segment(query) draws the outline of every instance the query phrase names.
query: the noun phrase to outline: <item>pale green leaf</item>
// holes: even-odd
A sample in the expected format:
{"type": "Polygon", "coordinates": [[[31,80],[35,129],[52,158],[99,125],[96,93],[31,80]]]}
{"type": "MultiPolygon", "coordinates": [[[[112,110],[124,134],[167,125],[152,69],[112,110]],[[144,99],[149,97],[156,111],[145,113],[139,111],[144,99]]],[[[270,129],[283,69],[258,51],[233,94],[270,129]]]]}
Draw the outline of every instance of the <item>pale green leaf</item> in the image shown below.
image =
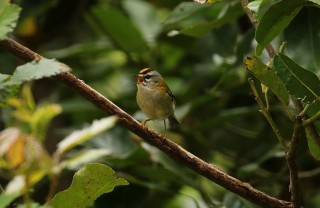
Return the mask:
{"type": "Polygon", "coordinates": [[[278,3],[271,6],[268,10],[262,17],[256,31],[256,40],[258,43],[256,50],[256,55],[260,55],[265,47],[276,37],[287,27],[292,20],[297,14],[307,1],[301,0],[291,0],[289,1],[282,1],[278,3]]]}
{"type": "Polygon", "coordinates": [[[33,61],[25,64],[18,67],[12,76],[12,80],[14,81],[21,82],[29,81],[53,76],[61,73],[70,71],[71,69],[66,65],[62,63],[55,60],[45,59],[47,58],[43,58],[39,61],[33,61]]]}
{"type": "Polygon", "coordinates": [[[309,1],[314,3],[320,5],[320,0],[309,0],[309,1]]]}
{"type": "Polygon", "coordinates": [[[32,134],[35,138],[41,141],[44,139],[47,131],[48,126],[52,119],[56,116],[61,113],[62,109],[59,105],[55,104],[47,104],[49,105],[38,106],[32,116],[30,123],[32,134]]]}
{"type": "Polygon", "coordinates": [[[245,62],[246,69],[262,83],[270,89],[275,94],[285,107],[287,110],[287,106],[289,101],[289,95],[283,83],[274,70],[273,70],[269,68],[258,59],[256,58],[246,57],[245,62]]]}
{"type": "Polygon", "coordinates": [[[306,135],[308,143],[309,150],[311,154],[316,160],[320,160],[320,148],[319,144],[315,140],[315,138],[314,138],[310,135],[308,131],[306,131],[306,135]]]}
{"type": "Polygon", "coordinates": [[[5,208],[9,207],[10,203],[11,203],[22,194],[19,193],[11,194],[2,193],[1,195],[0,193],[0,208],[5,208]]]}
{"type": "Polygon", "coordinates": [[[53,207],[64,208],[72,208],[70,207],[84,208],[89,205],[100,196],[105,193],[109,193],[116,187],[122,185],[128,185],[128,182],[122,178],[117,178],[115,172],[109,167],[102,164],[92,163],[93,164],[88,164],[81,169],[74,175],[71,186],[66,190],[59,193],[54,197],[53,202],[53,207]]]}
{"type": "Polygon", "coordinates": [[[274,58],[274,67],[278,75],[284,84],[289,94],[293,95],[297,98],[301,98],[303,102],[310,103],[319,100],[320,92],[320,81],[318,77],[312,72],[301,67],[288,57],[281,53],[274,58]]]}
{"type": "Polygon", "coordinates": [[[112,117],[109,117],[94,121],[90,126],[81,130],[77,131],[74,132],[59,143],[58,146],[57,151],[60,155],[74,147],[88,140],[93,137],[110,128],[113,127],[117,119],[115,116],[110,116],[112,117]]]}
{"type": "Polygon", "coordinates": [[[21,8],[16,5],[10,4],[10,1],[8,0],[1,0],[0,3],[0,40],[6,38],[7,33],[11,32],[15,27],[18,19],[21,8]]]}
{"type": "Polygon", "coordinates": [[[61,169],[67,168],[69,169],[73,169],[77,168],[82,165],[89,162],[92,162],[104,156],[108,155],[113,152],[112,151],[108,149],[93,149],[89,150],[85,150],[76,155],[69,158],[61,162],[60,167],[61,165],[61,169]]]}
{"type": "Polygon", "coordinates": [[[242,15],[243,15],[243,10],[240,3],[236,3],[238,4],[231,4],[226,6],[220,13],[217,18],[211,21],[207,22],[201,22],[185,28],[180,31],[180,33],[191,36],[196,37],[202,36],[210,31],[223,25],[229,22],[235,21],[238,18],[242,15]]]}

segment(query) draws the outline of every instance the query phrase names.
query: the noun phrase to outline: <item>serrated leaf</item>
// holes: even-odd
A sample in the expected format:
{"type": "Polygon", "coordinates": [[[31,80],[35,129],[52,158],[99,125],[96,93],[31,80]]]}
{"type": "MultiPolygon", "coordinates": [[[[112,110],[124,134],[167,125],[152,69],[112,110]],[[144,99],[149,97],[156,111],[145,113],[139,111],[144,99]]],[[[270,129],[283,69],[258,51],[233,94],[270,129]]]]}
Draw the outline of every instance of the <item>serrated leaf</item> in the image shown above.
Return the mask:
{"type": "Polygon", "coordinates": [[[75,207],[79,208],[83,208],[89,205],[101,195],[113,191],[114,188],[121,185],[128,185],[128,182],[122,178],[117,178],[114,171],[109,167],[102,164],[92,163],[93,164],[88,164],[81,169],[74,175],[71,186],[66,190],[59,193],[54,197],[53,202],[53,207],[66,208],[75,207]]]}
{"type": "Polygon", "coordinates": [[[112,127],[115,123],[117,119],[115,116],[110,116],[112,117],[109,117],[94,121],[91,126],[88,127],[78,131],[73,132],[73,133],[60,142],[59,142],[58,146],[57,151],[60,155],[69,150],[75,146],[80,144],[84,142],[98,134],[112,127]]]}
{"type": "Polygon", "coordinates": [[[103,6],[96,6],[91,9],[92,14],[97,20],[99,24],[103,31],[109,35],[115,43],[123,49],[128,52],[132,52],[141,53],[147,52],[148,46],[139,30],[120,12],[114,8],[103,6]]]}
{"type": "Polygon", "coordinates": [[[23,82],[28,81],[49,77],[65,72],[71,71],[71,69],[66,65],[55,60],[51,59],[42,58],[40,61],[33,61],[17,67],[16,71],[14,72],[12,76],[12,80],[19,82],[23,82]]]}
{"type": "Polygon", "coordinates": [[[7,0],[1,0],[0,3],[0,40],[6,38],[7,33],[11,32],[15,27],[18,19],[21,8],[16,5],[10,4],[9,2],[11,1],[7,0]]]}
{"type": "Polygon", "coordinates": [[[293,95],[297,98],[301,98],[303,102],[310,103],[319,100],[320,90],[320,81],[318,77],[312,72],[301,67],[288,57],[281,53],[274,58],[274,67],[278,74],[278,75],[284,84],[289,94],[293,95]]]}
{"type": "Polygon", "coordinates": [[[256,40],[258,44],[256,48],[256,55],[260,56],[264,48],[277,36],[288,26],[291,21],[297,14],[307,1],[301,0],[291,0],[289,1],[282,1],[278,3],[271,6],[268,10],[262,17],[256,31],[256,40]]]}
{"type": "Polygon", "coordinates": [[[315,140],[308,132],[309,131],[306,131],[306,135],[308,143],[309,150],[311,154],[316,160],[320,160],[320,147],[319,145],[315,140]]]}
{"type": "Polygon", "coordinates": [[[270,89],[275,94],[285,107],[287,110],[287,106],[289,101],[289,94],[286,89],[280,78],[278,76],[275,71],[269,68],[257,58],[246,57],[245,59],[245,63],[246,69],[262,83],[270,89]]]}

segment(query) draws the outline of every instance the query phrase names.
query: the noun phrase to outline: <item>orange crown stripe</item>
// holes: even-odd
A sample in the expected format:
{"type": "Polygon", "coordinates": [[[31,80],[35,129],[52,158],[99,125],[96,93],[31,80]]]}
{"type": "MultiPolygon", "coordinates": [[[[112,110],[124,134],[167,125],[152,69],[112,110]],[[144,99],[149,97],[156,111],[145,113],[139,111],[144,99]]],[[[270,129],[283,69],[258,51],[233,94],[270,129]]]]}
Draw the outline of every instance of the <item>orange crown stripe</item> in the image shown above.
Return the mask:
{"type": "Polygon", "coordinates": [[[140,72],[140,74],[144,74],[152,70],[153,69],[147,68],[143,68],[145,69],[140,70],[139,74],[140,72]]]}

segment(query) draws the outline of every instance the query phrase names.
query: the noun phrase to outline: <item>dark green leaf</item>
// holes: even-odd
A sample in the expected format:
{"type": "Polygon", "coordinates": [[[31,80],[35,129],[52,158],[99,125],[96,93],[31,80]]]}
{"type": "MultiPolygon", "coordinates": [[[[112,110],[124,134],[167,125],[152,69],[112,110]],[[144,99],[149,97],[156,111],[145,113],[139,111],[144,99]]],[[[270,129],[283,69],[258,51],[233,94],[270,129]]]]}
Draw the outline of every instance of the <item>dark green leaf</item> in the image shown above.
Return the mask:
{"type": "Polygon", "coordinates": [[[101,6],[97,6],[92,8],[92,13],[99,23],[103,31],[109,35],[116,44],[126,51],[131,52],[142,53],[147,51],[148,47],[140,32],[122,13],[115,9],[110,7],[101,6]]]}
{"type": "Polygon", "coordinates": [[[307,8],[304,8],[294,19],[288,27],[284,32],[284,38],[287,43],[286,48],[286,54],[294,60],[300,65],[305,68],[318,74],[319,74],[320,70],[320,61],[319,57],[320,51],[320,40],[319,36],[320,32],[320,27],[319,23],[320,17],[320,13],[318,8],[311,7],[307,8]]]}
{"type": "Polygon", "coordinates": [[[0,3],[0,40],[6,38],[7,33],[11,32],[15,27],[18,19],[21,8],[15,5],[8,3],[11,1],[7,0],[1,0],[0,3]]]}
{"type": "Polygon", "coordinates": [[[260,55],[265,47],[288,26],[291,21],[297,14],[304,5],[306,1],[302,0],[292,0],[288,1],[282,1],[270,7],[266,13],[262,17],[256,31],[256,39],[258,43],[256,50],[256,55],[260,55]]]}
{"type": "Polygon", "coordinates": [[[301,67],[288,57],[280,53],[279,55],[275,57],[274,61],[274,65],[276,72],[277,70],[278,75],[284,84],[289,94],[293,95],[297,98],[300,98],[304,102],[310,103],[314,101],[319,100],[320,90],[320,81],[318,77],[312,72],[301,67]]]}
{"type": "Polygon", "coordinates": [[[275,71],[269,68],[258,59],[256,58],[246,57],[245,62],[246,69],[262,83],[275,93],[276,95],[282,103],[286,108],[289,101],[289,95],[283,83],[278,76],[275,71]]]}
{"type": "Polygon", "coordinates": [[[53,202],[53,207],[66,208],[75,207],[79,208],[83,208],[89,205],[96,199],[103,194],[111,192],[115,187],[128,184],[129,183],[122,178],[117,178],[114,171],[109,167],[102,164],[95,163],[91,163],[86,165],[75,174],[71,185],[68,189],[59,193],[54,197],[53,202]]]}

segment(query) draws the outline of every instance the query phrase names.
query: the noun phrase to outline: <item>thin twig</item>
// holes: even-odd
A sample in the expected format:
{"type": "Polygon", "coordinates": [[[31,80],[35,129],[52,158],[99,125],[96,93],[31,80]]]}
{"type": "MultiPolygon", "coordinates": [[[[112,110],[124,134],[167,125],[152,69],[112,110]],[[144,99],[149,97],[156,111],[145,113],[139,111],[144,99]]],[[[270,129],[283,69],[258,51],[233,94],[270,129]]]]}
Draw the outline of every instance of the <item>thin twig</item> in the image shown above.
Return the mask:
{"type": "Polygon", "coordinates": [[[286,155],[290,176],[290,183],[289,188],[291,195],[291,200],[293,207],[294,208],[300,208],[299,186],[298,171],[298,170],[296,162],[296,153],[298,146],[299,141],[302,128],[301,121],[299,117],[298,116],[294,129],[288,152],[286,155]]]}
{"type": "MultiPolygon", "coordinates": [[[[181,163],[203,176],[220,185],[230,191],[254,203],[263,207],[276,208],[291,208],[291,203],[272,197],[254,188],[249,184],[241,181],[229,175],[212,165],[207,163],[170,140],[163,136],[147,128],[145,128],[136,120],[109,100],[86,84],[70,73],[63,73],[55,76],[68,86],[74,89],[84,97],[98,107],[110,115],[115,115],[119,118],[119,122],[126,128],[144,139],[145,141],[161,150],[174,160],[181,163]]],[[[23,60],[28,62],[40,57],[40,55],[10,39],[6,39],[0,42],[0,47],[4,48],[23,60]]]]}
{"type": "Polygon", "coordinates": [[[256,100],[261,110],[260,111],[265,117],[269,123],[272,128],[274,133],[279,141],[285,153],[287,153],[288,149],[287,143],[274,122],[268,110],[263,103],[256,88],[253,80],[249,78],[248,81],[249,83],[256,100]]]}

